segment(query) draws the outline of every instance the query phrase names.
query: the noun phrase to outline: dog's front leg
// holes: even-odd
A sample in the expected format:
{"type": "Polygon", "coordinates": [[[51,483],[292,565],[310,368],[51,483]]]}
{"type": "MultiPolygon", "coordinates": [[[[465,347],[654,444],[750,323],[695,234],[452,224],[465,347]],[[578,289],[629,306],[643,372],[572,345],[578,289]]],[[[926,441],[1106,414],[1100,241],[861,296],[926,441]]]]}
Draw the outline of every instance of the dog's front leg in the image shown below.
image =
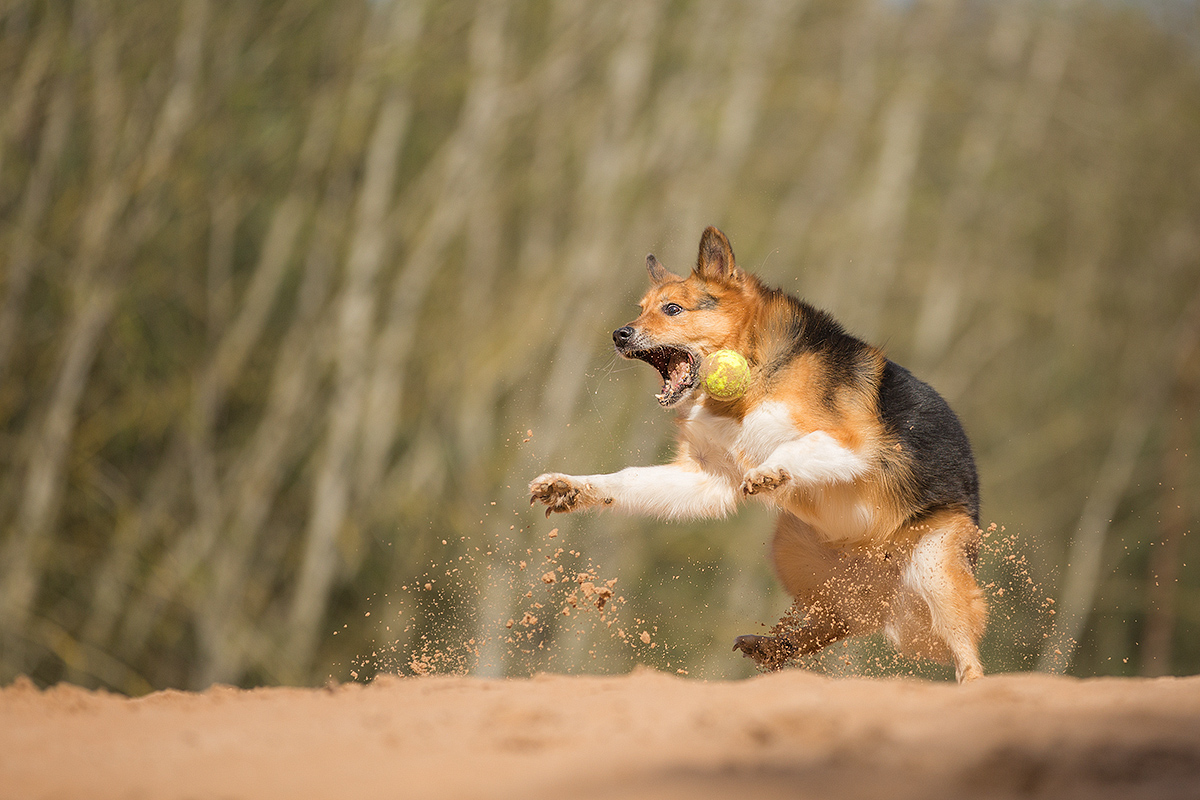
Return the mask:
{"type": "Polygon", "coordinates": [[[840,443],[832,436],[822,431],[815,431],[780,445],[760,465],[746,472],[741,488],[742,494],[751,495],[771,492],[790,482],[795,485],[831,483],[854,480],[866,471],[867,465],[862,457],[840,443]]]}
{"type": "Polygon", "coordinates": [[[546,473],[530,483],[531,503],[542,502],[546,507],[547,515],[593,508],[606,508],[673,519],[723,516],[733,509],[738,499],[737,487],[724,477],[682,463],[648,467],[630,467],[615,473],[584,476],[572,476],[559,473],[546,473]]]}

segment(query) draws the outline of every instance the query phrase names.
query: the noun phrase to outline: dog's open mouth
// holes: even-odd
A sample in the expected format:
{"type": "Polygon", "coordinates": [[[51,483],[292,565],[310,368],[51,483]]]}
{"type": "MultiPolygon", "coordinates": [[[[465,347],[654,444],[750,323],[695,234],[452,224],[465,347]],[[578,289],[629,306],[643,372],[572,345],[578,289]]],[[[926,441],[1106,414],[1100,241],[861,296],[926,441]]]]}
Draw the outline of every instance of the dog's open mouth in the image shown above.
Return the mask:
{"type": "Polygon", "coordinates": [[[699,368],[699,358],[688,350],[680,347],[668,346],[659,346],[628,354],[628,357],[642,360],[654,367],[661,375],[663,382],[662,392],[655,396],[663,407],[670,407],[676,404],[690,392],[697,380],[699,368]]]}

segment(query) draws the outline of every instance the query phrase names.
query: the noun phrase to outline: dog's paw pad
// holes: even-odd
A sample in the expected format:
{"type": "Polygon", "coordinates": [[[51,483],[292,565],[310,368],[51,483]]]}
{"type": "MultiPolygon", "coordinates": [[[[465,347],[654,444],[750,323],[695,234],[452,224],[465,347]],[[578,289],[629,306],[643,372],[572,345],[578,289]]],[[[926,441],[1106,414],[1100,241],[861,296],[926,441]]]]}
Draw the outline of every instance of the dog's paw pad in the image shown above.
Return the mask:
{"type": "Polygon", "coordinates": [[[774,491],[790,481],[791,477],[787,470],[780,468],[757,468],[748,472],[741,486],[742,493],[747,496],[774,491]]]}
{"type": "Polygon", "coordinates": [[[553,513],[567,513],[583,507],[583,497],[587,484],[579,484],[570,476],[554,473],[550,473],[541,476],[530,483],[529,489],[531,505],[541,502],[546,505],[547,518],[553,513]]]}

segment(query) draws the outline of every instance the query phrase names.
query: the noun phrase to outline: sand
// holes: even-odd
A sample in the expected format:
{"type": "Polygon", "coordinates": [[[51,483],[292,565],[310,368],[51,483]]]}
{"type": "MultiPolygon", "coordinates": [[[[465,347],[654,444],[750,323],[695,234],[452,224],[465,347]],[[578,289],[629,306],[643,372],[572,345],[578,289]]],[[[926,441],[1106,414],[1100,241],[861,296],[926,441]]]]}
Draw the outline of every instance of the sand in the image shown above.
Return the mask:
{"type": "Polygon", "coordinates": [[[62,685],[42,691],[23,679],[0,691],[0,798],[430,798],[715,798],[777,796],[804,798],[1200,798],[1200,678],[1080,679],[1030,674],[992,676],[966,687],[912,680],[834,679],[792,670],[742,681],[706,682],[641,669],[629,675],[606,677],[552,676],[496,681],[459,677],[388,678],[324,689],[215,687],[201,693],[165,691],[134,699],[62,685]]]}

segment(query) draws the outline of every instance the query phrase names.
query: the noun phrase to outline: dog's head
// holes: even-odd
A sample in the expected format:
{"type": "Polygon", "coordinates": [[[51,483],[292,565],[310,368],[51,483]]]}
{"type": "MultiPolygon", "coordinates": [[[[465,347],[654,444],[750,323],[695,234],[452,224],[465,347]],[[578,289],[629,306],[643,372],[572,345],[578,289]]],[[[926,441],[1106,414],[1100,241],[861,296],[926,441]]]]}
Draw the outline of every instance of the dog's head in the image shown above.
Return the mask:
{"type": "Polygon", "coordinates": [[[652,285],[640,302],[641,313],[636,320],[614,331],[613,336],[617,351],[626,358],[644,360],[659,372],[663,380],[662,391],[656,396],[663,407],[672,407],[691,395],[697,383],[701,359],[714,351],[726,348],[736,349],[750,321],[753,279],[738,267],[728,239],[714,226],[704,231],[695,268],[686,278],[671,274],[651,253],[646,262],[652,285]]]}

